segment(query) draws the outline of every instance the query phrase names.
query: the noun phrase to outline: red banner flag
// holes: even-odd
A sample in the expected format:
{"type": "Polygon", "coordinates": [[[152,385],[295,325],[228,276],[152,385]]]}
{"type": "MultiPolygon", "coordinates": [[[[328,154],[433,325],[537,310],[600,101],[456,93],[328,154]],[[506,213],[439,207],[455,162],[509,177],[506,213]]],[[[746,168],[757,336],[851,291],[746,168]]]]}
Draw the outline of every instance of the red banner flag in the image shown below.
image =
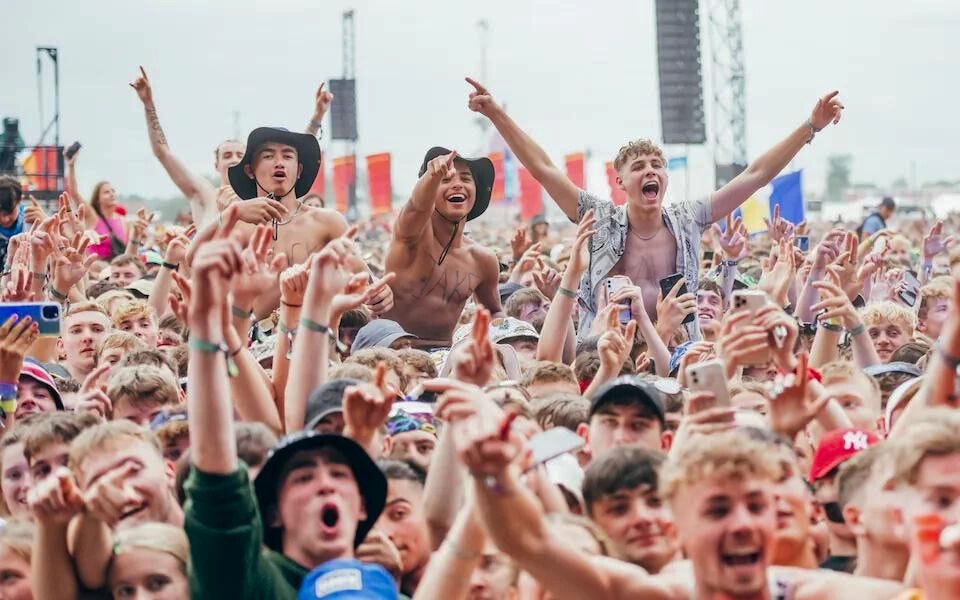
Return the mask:
{"type": "Polygon", "coordinates": [[[618,175],[613,166],[613,162],[606,162],[606,172],[611,193],[611,198],[614,204],[619,206],[626,202],[626,192],[620,188],[617,182],[618,175]]]}
{"type": "Polygon", "coordinates": [[[528,221],[534,216],[543,213],[542,188],[540,184],[526,169],[522,167],[518,169],[519,175],[520,198],[519,198],[521,217],[522,221],[528,221]]]}
{"type": "Polygon", "coordinates": [[[505,184],[504,155],[499,152],[489,153],[488,157],[494,165],[495,177],[491,197],[491,201],[495,203],[502,202],[505,198],[505,184]]]}
{"type": "Polygon", "coordinates": [[[324,197],[325,191],[325,167],[326,163],[321,156],[320,166],[316,177],[308,193],[319,197],[324,200],[324,204],[326,204],[326,198],[324,197]]]}
{"type": "Polygon", "coordinates": [[[367,156],[366,159],[371,215],[390,214],[392,201],[391,172],[391,155],[386,152],[367,156]]]}
{"type": "Polygon", "coordinates": [[[345,214],[347,210],[350,196],[350,188],[356,183],[355,157],[351,155],[350,156],[336,157],[333,161],[333,189],[335,200],[335,207],[337,211],[345,214]]]}
{"type": "Polygon", "coordinates": [[[566,174],[569,179],[580,189],[585,189],[585,153],[579,152],[565,156],[566,174]]]}

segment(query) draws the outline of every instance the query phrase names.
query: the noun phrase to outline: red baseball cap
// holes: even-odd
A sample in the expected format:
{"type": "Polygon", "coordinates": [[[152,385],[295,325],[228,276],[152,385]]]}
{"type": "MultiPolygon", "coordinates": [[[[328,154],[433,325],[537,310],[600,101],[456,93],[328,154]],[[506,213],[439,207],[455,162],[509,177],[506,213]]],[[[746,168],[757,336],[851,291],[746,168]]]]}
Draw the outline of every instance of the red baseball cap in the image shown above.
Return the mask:
{"type": "Polygon", "coordinates": [[[46,369],[39,365],[30,361],[24,361],[19,377],[22,378],[26,377],[42,385],[47,388],[56,404],[58,410],[64,410],[64,407],[61,395],[51,375],[46,369]]]}
{"type": "Polygon", "coordinates": [[[812,460],[809,478],[811,483],[827,475],[834,469],[857,453],[877,443],[880,439],[873,433],[864,429],[854,428],[831,430],[822,437],[812,460]]]}

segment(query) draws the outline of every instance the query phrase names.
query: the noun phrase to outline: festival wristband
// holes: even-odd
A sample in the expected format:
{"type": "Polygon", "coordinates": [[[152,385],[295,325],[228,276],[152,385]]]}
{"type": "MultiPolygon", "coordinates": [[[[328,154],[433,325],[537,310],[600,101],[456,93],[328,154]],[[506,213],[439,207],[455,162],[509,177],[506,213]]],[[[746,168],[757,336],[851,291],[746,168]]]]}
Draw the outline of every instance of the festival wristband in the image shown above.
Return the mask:
{"type": "Polygon", "coordinates": [[[48,290],[49,294],[55,299],[61,301],[66,301],[68,298],[68,294],[59,292],[53,285],[49,285],[48,290]]]}
{"type": "Polygon", "coordinates": [[[278,328],[281,333],[285,335],[288,341],[288,348],[286,354],[286,358],[289,359],[292,357],[293,345],[297,330],[297,328],[288,328],[283,321],[278,321],[278,328]]]}
{"type": "Polygon", "coordinates": [[[300,325],[308,330],[320,333],[328,336],[335,345],[337,350],[341,353],[345,353],[348,349],[346,345],[341,342],[330,327],[311,320],[305,317],[301,317],[299,321],[300,325]]]}
{"type": "Polygon", "coordinates": [[[238,373],[238,368],[226,344],[222,342],[218,344],[203,340],[191,337],[188,342],[189,348],[204,353],[222,353],[226,361],[228,374],[231,377],[235,377],[238,373]]]}
{"type": "Polygon", "coordinates": [[[231,311],[234,318],[252,320],[254,315],[252,310],[247,311],[234,305],[231,307],[231,311]]]}
{"type": "Polygon", "coordinates": [[[578,297],[576,292],[561,286],[557,290],[558,293],[562,295],[570,298],[576,300],[578,297]]]}
{"type": "Polygon", "coordinates": [[[852,329],[848,330],[848,332],[851,337],[856,337],[860,335],[865,332],[866,328],[865,324],[861,322],[861,323],[852,329]]]}
{"type": "Polygon", "coordinates": [[[171,271],[178,271],[179,265],[178,263],[172,263],[164,261],[161,263],[161,267],[167,269],[171,271]]]}
{"type": "Polygon", "coordinates": [[[821,321],[820,326],[829,331],[839,333],[843,331],[843,328],[839,325],[825,321],[821,321]]]}

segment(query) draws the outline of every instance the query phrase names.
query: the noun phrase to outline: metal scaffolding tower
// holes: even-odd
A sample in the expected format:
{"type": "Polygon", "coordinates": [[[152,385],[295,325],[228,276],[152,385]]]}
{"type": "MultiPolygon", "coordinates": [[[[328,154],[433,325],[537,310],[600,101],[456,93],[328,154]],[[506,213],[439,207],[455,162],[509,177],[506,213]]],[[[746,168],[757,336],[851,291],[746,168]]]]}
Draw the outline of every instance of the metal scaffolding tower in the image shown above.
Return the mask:
{"type": "MultiPolygon", "coordinates": [[[[353,83],[355,95],[355,36],[354,9],[342,12],[342,56],[343,80],[353,83]]],[[[353,157],[353,180],[349,186],[348,203],[346,217],[351,223],[358,218],[357,189],[359,177],[359,168],[356,158],[357,134],[354,133],[353,139],[346,141],[345,154],[353,157]]],[[[349,100],[354,103],[354,112],[356,109],[356,101],[355,96],[349,100]]],[[[356,133],[356,125],[354,121],[354,130],[356,133]]]]}
{"type": "Polygon", "coordinates": [[[716,184],[719,188],[747,167],[744,51],[739,0],[708,0],[708,32],[711,50],[711,74],[714,160],[716,184]]]}

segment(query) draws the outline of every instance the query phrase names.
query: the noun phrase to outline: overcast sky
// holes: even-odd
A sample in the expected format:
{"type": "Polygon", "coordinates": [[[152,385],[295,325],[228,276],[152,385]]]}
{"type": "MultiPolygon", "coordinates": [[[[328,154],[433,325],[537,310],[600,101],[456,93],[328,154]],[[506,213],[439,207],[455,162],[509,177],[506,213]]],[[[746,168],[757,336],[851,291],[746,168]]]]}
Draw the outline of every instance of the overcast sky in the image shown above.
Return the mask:
{"type": "MultiPolygon", "coordinates": [[[[143,63],[152,81],[160,117],[174,151],[197,172],[212,172],[212,148],[234,133],[234,111],[239,111],[241,135],[263,123],[301,130],[312,111],[313,92],[320,81],[341,75],[341,11],[356,8],[360,153],[393,152],[395,192],[407,193],[425,149],[438,143],[470,152],[481,145],[478,130],[466,105],[468,88],[461,77],[479,72],[479,18],[490,22],[489,87],[515,118],[559,162],[565,153],[587,149],[610,161],[623,142],[634,137],[660,137],[652,0],[496,0],[483,2],[283,0],[52,1],[4,2],[5,35],[0,60],[0,116],[19,116],[24,139],[35,144],[41,130],[36,84],[35,46],[56,45],[61,53],[62,143],[81,140],[80,184],[86,191],[97,179],[108,178],[124,193],[166,196],[177,192],[149,150],[141,105],[128,85],[143,63]]],[[[838,88],[847,107],[842,124],[819,135],[813,145],[803,150],[792,166],[806,169],[806,189],[822,190],[827,155],[853,153],[854,180],[888,184],[899,176],[911,177],[914,162],[919,181],[958,177],[957,58],[960,54],[960,3],[956,0],[741,0],[746,67],[748,154],[752,159],[804,120],[820,94],[838,88]]],[[[712,187],[712,153],[700,147],[691,151],[691,189],[698,195],[712,187]]],[[[50,79],[44,81],[46,116],[52,115],[50,79]]],[[[334,156],[343,150],[326,139],[320,144],[334,156]]],[[[702,0],[702,12],[714,0],[702,0]]]]}

